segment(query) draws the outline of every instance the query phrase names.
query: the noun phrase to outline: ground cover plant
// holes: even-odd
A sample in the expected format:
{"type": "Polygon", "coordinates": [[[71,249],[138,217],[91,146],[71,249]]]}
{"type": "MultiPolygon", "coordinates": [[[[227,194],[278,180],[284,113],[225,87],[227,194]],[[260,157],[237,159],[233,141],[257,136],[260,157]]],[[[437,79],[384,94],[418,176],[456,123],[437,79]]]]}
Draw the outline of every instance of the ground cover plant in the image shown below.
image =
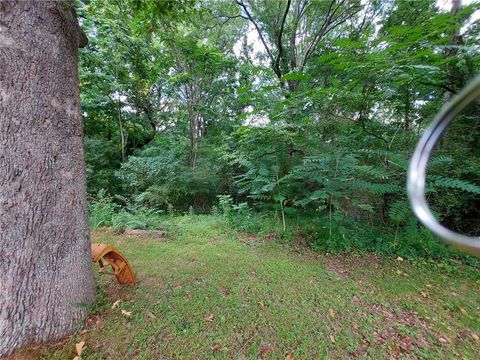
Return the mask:
{"type": "Polygon", "coordinates": [[[435,262],[415,261],[379,257],[371,253],[343,255],[322,254],[281,244],[270,239],[237,233],[226,224],[222,216],[199,216],[167,217],[163,227],[167,232],[167,238],[134,238],[117,234],[109,227],[92,232],[92,241],[114,244],[129,258],[139,280],[136,286],[120,287],[111,276],[98,276],[98,300],[84,330],[61,342],[23,355],[33,358],[57,359],[74,358],[75,344],[85,340],[84,359],[260,358],[269,359],[357,358],[477,358],[480,330],[478,299],[480,276],[473,268],[444,265],[435,262]]]}

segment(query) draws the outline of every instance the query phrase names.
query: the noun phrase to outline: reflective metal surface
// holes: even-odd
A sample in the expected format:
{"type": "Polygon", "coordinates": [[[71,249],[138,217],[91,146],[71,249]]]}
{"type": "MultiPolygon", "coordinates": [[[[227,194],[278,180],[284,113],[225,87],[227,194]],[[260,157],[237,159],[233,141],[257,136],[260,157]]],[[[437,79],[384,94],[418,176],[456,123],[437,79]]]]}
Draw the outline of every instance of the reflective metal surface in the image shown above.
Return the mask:
{"type": "Polygon", "coordinates": [[[449,102],[444,106],[427,129],[421,138],[410,161],[407,182],[407,186],[408,194],[413,211],[419,219],[427,228],[447,242],[471,254],[480,256],[480,237],[471,237],[457,233],[439,224],[430,210],[426,201],[425,194],[426,171],[429,158],[436,144],[441,137],[448,126],[457,115],[471,103],[480,96],[480,75],[449,102]]]}

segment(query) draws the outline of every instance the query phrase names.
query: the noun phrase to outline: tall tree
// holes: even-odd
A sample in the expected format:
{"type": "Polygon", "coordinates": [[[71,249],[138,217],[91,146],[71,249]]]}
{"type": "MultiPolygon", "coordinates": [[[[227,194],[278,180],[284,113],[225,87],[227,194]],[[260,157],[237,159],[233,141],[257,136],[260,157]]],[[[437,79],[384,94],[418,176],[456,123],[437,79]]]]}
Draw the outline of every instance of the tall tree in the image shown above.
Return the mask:
{"type": "Polygon", "coordinates": [[[79,321],[85,318],[87,311],[81,304],[91,304],[95,297],[95,286],[90,257],[90,246],[87,216],[83,151],[83,137],[79,97],[77,62],[78,48],[86,45],[87,39],[80,29],[71,3],[66,1],[7,1],[0,2],[0,156],[0,356],[7,355],[15,349],[31,342],[38,342],[62,337],[74,331],[79,321]]]}
{"type": "Polygon", "coordinates": [[[232,61],[222,56],[214,47],[198,44],[198,40],[191,36],[177,37],[169,41],[175,59],[171,84],[177,89],[177,97],[181,107],[185,107],[189,125],[189,161],[191,168],[195,168],[197,161],[199,139],[206,134],[209,122],[214,122],[212,118],[219,117],[219,114],[215,114],[215,103],[221,95],[226,99],[231,89],[230,84],[234,81],[233,77],[229,72],[233,73],[234,67],[232,61]]]}
{"type": "Polygon", "coordinates": [[[309,61],[322,42],[343,24],[352,19],[363,9],[359,0],[335,0],[323,1],[297,0],[293,1],[289,0],[234,0],[240,7],[240,15],[235,15],[247,19],[255,29],[267,55],[271,67],[282,86],[291,91],[297,90],[298,84],[295,78],[285,80],[284,76],[292,72],[303,72],[309,61]]]}

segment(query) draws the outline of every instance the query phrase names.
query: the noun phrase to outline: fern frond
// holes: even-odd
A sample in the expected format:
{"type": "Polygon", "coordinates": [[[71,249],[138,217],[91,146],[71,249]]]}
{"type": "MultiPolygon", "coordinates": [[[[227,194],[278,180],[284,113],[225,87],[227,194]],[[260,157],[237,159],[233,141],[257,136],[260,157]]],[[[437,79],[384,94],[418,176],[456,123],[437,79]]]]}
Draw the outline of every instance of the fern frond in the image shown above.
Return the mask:
{"type": "Polygon", "coordinates": [[[471,193],[476,194],[480,194],[480,186],[464,180],[450,178],[439,176],[431,176],[430,178],[434,186],[442,187],[446,188],[457,189],[471,193]]]}
{"type": "Polygon", "coordinates": [[[399,186],[394,184],[390,184],[374,183],[363,180],[356,179],[351,182],[352,186],[354,186],[360,190],[365,190],[371,192],[375,194],[385,194],[401,192],[403,191],[403,188],[399,186]]]}
{"type": "Polygon", "coordinates": [[[400,223],[406,221],[411,214],[411,210],[409,205],[407,201],[404,199],[400,200],[397,200],[390,204],[389,210],[388,214],[390,219],[396,223],[400,223]]]}

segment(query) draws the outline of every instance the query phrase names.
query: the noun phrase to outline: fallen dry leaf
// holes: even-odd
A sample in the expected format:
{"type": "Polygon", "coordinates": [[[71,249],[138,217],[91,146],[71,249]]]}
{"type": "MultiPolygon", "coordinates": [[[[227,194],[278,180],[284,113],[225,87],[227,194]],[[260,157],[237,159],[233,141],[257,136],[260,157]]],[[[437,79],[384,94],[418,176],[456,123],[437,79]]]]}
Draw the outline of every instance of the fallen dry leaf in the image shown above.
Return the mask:
{"type": "Polygon", "coordinates": [[[119,304],[121,300],[120,299],[116,301],[112,304],[112,305],[111,309],[115,309],[119,304]]]}
{"type": "Polygon", "coordinates": [[[335,339],[333,335],[329,335],[330,342],[333,344],[335,344],[335,339]]]}
{"type": "Polygon", "coordinates": [[[269,342],[268,344],[263,345],[261,349],[261,357],[263,358],[267,357],[265,356],[272,351],[272,346],[269,342]]]}
{"type": "Polygon", "coordinates": [[[422,291],[420,293],[422,297],[427,298],[427,296],[428,296],[426,292],[422,291]]]}
{"type": "Polygon", "coordinates": [[[402,257],[398,256],[396,260],[399,261],[404,261],[404,259],[402,257]]]}
{"type": "Polygon", "coordinates": [[[471,337],[476,341],[479,341],[480,339],[480,338],[477,334],[473,333],[471,333],[471,337]]]}
{"type": "Polygon", "coordinates": [[[295,360],[294,356],[291,354],[287,354],[285,358],[285,360],[295,360]]]}
{"type": "Polygon", "coordinates": [[[391,346],[391,354],[397,356],[399,352],[399,348],[397,344],[395,343],[394,342],[391,346]]]}
{"type": "Polygon", "coordinates": [[[214,320],[214,316],[215,315],[211,314],[210,315],[204,318],[204,321],[208,322],[212,322],[214,320]]]}
{"type": "Polygon", "coordinates": [[[210,350],[214,351],[212,352],[216,352],[220,349],[220,345],[216,344],[212,345],[209,346],[210,350]]]}
{"type": "Polygon", "coordinates": [[[151,312],[147,312],[147,316],[152,319],[154,319],[157,317],[151,312]]]}
{"type": "Polygon", "coordinates": [[[397,275],[402,275],[402,271],[398,270],[396,271],[397,275]]]}
{"type": "Polygon", "coordinates": [[[78,356],[76,356],[72,359],[75,360],[80,360],[80,357],[78,356]]]}
{"type": "Polygon", "coordinates": [[[227,297],[231,295],[229,294],[231,294],[229,289],[223,288],[221,289],[221,293],[223,297],[227,297]]]}
{"type": "Polygon", "coordinates": [[[468,316],[468,314],[466,310],[464,308],[460,307],[459,309],[462,314],[466,316],[468,316]]]}
{"type": "Polygon", "coordinates": [[[445,336],[441,335],[439,337],[438,335],[438,340],[443,344],[444,344],[448,343],[448,339],[445,336]]]}
{"type": "Polygon", "coordinates": [[[83,351],[85,345],[85,341],[80,341],[82,342],[76,343],[75,348],[76,346],[76,352],[77,356],[79,356],[80,357],[83,351]]]}
{"type": "Polygon", "coordinates": [[[125,316],[130,317],[132,313],[128,311],[124,310],[121,310],[121,313],[125,316]]]}
{"type": "Polygon", "coordinates": [[[331,307],[329,310],[329,316],[332,318],[336,317],[335,316],[335,312],[331,307]]]}

